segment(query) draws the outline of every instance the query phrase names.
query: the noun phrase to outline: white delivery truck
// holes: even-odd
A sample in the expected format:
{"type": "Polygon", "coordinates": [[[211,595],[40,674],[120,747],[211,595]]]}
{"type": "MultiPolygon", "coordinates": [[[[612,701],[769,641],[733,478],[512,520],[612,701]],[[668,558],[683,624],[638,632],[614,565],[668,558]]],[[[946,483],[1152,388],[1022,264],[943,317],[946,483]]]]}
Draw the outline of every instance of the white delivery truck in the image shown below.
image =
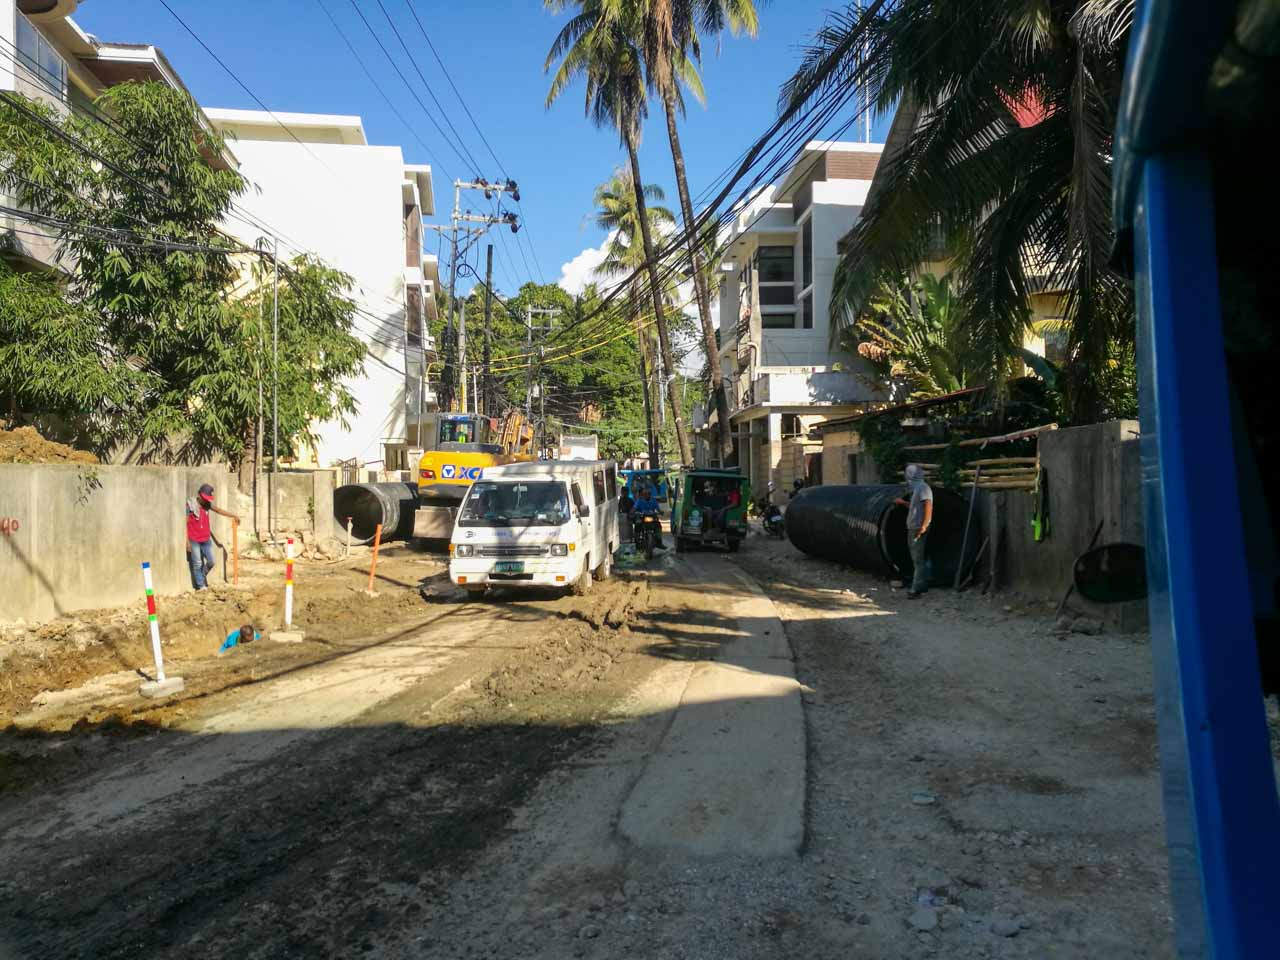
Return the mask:
{"type": "Polygon", "coordinates": [[[561,435],[556,459],[563,461],[583,460],[590,461],[596,461],[599,456],[599,438],[593,434],[580,435],[568,434],[561,435]]]}
{"type": "Polygon", "coordinates": [[[593,579],[604,580],[610,575],[613,555],[619,546],[617,464],[611,461],[536,461],[485,468],[481,476],[473,482],[459,510],[450,543],[450,580],[479,597],[491,585],[571,588],[576,595],[586,594],[593,579]]]}

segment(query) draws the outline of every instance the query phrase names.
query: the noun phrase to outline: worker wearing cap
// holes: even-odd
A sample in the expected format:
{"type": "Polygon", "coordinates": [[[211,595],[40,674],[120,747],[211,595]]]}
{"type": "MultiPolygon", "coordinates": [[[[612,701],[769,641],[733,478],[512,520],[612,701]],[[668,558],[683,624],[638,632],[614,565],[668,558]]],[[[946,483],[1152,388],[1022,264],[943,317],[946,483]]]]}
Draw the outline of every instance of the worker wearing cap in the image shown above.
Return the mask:
{"type": "Polygon", "coordinates": [[[215,565],[209,511],[231,519],[238,520],[237,516],[214,506],[214,487],[206,483],[199,488],[197,495],[186,501],[187,552],[193,587],[198,591],[207,588],[207,574],[215,565]]]}

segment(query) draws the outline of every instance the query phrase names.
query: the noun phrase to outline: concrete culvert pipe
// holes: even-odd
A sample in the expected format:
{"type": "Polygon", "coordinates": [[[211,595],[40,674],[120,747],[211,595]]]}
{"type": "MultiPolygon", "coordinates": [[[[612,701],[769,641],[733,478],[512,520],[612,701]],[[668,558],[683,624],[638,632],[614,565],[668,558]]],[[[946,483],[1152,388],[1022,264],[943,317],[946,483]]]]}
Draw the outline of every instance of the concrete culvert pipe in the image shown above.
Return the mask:
{"type": "Polygon", "coordinates": [[[373,541],[377,525],[382,523],[382,541],[405,540],[412,537],[418,500],[417,490],[412,484],[400,482],[343,485],[334,491],[334,513],[340,531],[339,538],[345,538],[347,518],[352,518],[352,543],[367,544],[373,541]]]}
{"type": "MultiPolygon", "coordinates": [[[[895,498],[904,497],[905,485],[824,485],[804,489],[787,504],[785,518],[787,534],[793,545],[807,554],[887,577],[910,580],[913,572],[905,528],[906,508],[894,504],[895,498]]],[[[933,519],[928,537],[927,551],[931,584],[951,586],[960,562],[968,504],[967,499],[935,486],[933,519]]],[[[971,528],[964,566],[973,561],[982,536],[971,528]]]]}

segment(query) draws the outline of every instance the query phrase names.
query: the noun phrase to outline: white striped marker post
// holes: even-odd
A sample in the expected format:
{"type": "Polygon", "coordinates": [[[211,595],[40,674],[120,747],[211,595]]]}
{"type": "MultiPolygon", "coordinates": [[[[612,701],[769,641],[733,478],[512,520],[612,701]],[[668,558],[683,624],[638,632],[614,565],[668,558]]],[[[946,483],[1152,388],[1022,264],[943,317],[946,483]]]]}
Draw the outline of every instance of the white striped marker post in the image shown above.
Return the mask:
{"type": "Polygon", "coordinates": [[[294,564],[293,549],[294,541],[290,537],[286,544],[285,558],[286,564],[285,603],[282,629],[272,632],[270,636],[275,641],[285,643],[295,643],[302,642],[304,638],[304,631],[292,629],[293,595],[293,574],[294,564]]]}
{"type": "Polygon", "coordinates": [[[143,682],[140,687],[141,695],[148,698],[157,698],[169,696],[182,691],[185,683],[181,677],[167,677],[164,670],[151,566],[150,562],[143,562],[142,567],[148,614],[149,628],[156,671],[156,680],[143,682]]]}
{"type": "Polygon", "coordinates": [[[157,679],[160,683],[164,683],[166,679],[163,662],[158,623],[157,609],[153,586],[151,566],[149,562],[143,562],[142,566],[149,622],[149,627],[153,653],[156,669],[157,679]]]}
{"type": "Polygon", "coordinates": [[[293,597],[293,570],[294,566],[293,553],[293,538],[288,538],[286,546],[286,567],[284,625],[286,631],[290,630],[292,623],[293,597]]]}

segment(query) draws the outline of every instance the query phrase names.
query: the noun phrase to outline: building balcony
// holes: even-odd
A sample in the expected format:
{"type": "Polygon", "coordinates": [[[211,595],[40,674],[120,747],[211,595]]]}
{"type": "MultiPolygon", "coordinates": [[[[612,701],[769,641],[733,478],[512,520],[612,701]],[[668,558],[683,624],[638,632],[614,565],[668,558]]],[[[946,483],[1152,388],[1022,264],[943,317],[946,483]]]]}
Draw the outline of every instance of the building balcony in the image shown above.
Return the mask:
{"type": "Polygon", "coordinates": [[[745,377],[740,383],[740,389],[736,391],[734,413],[759,405],[820,407],[845,405],[864,402],[869,399],[867,385],[853,372],[806,368],[759,368],[749,382],[745,377]]]}

